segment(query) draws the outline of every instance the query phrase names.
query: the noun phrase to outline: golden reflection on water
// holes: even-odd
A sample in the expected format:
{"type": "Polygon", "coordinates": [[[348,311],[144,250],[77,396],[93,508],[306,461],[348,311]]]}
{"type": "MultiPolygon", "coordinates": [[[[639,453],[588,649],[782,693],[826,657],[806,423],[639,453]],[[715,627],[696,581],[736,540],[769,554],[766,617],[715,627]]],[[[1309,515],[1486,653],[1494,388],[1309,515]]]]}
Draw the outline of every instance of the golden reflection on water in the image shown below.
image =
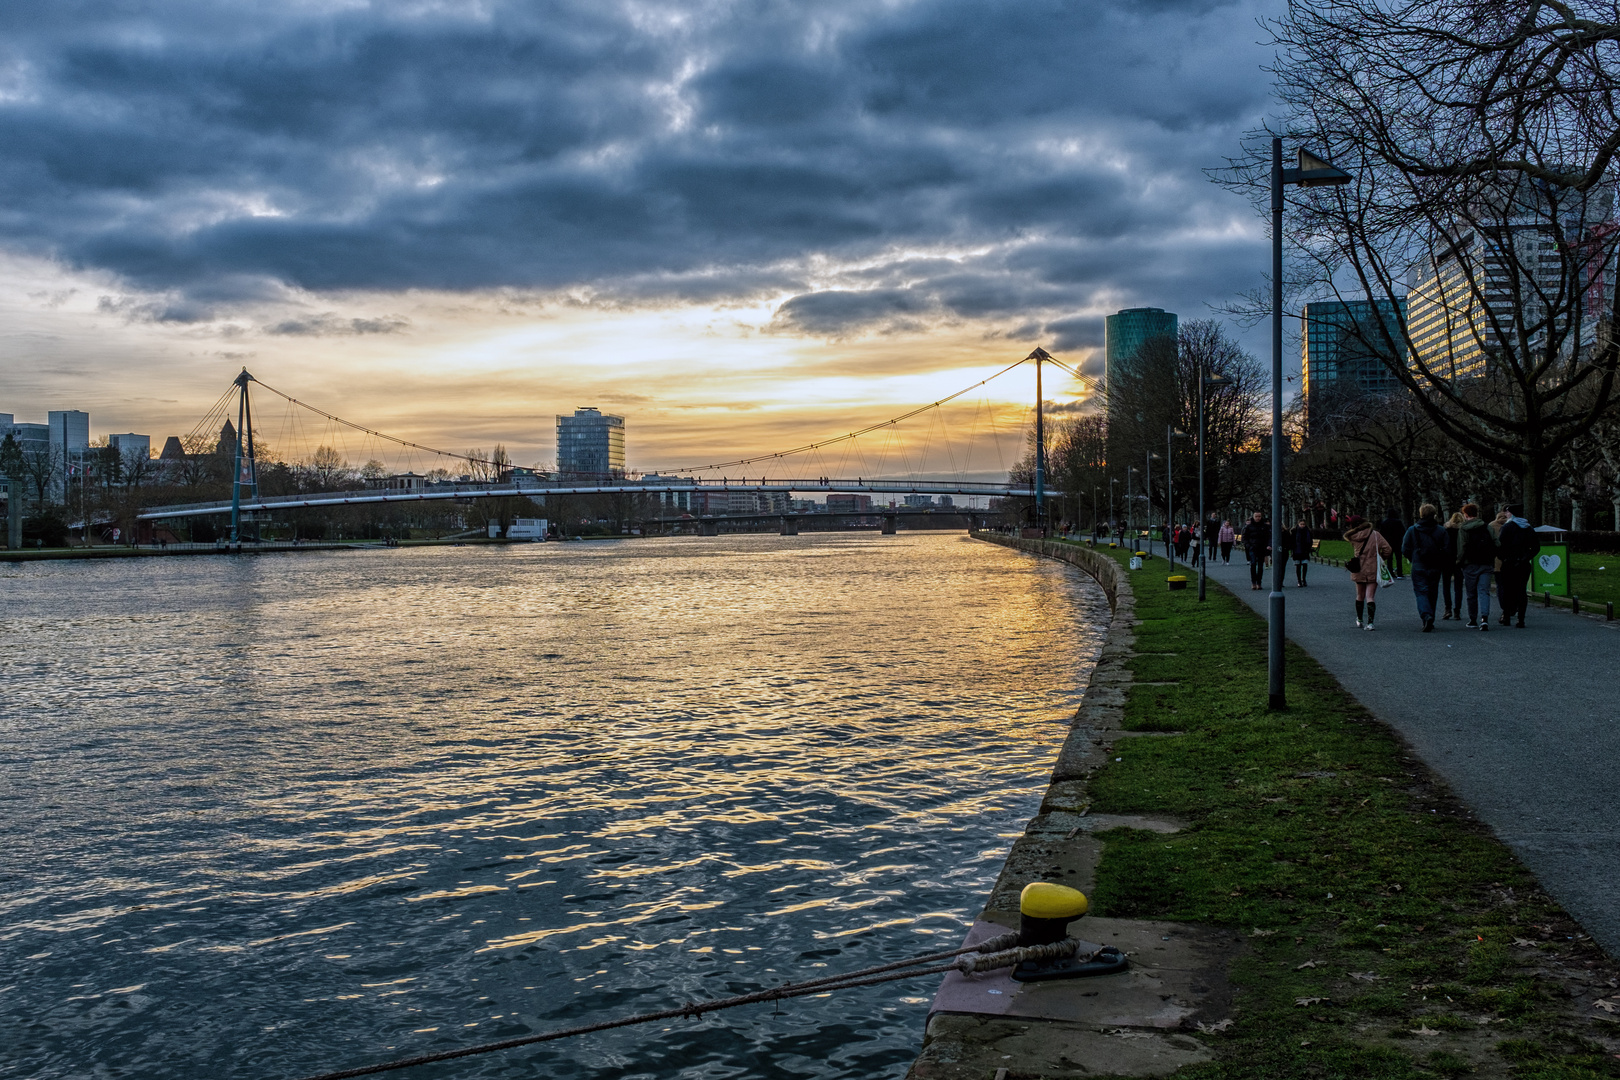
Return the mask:
{"type": "MultiPolygon", "coordinates": [[[[9,821],[0,926],[0,1021],[31,1034],[18,1062],[23,1074],[49,1076],[123,1067],[133,1074],[236,1071],[268,1059],[289,1075],[463,1043],[496,1038],[780,982],[800,971],[860,967],[957,939],[993,880],[1007,845],[1034,808],[1099,640],[1102,595],[1070,569],[950,534],[846,534],[154,560],[0,568],[8,603],[0,618],[7,691],[0,722],[15,752],[0,764],[0,802],[9,821]]],[[[899,1076],[915,1051],[930,986],[897,983],[786,1006],[779,1015],[722,1014],[670,1030],[594,1036],[588,1052],[556,1048],[459,1062],[454,1076],[515,1076],[565,1067],[569,1075],[899,1076]]]]}

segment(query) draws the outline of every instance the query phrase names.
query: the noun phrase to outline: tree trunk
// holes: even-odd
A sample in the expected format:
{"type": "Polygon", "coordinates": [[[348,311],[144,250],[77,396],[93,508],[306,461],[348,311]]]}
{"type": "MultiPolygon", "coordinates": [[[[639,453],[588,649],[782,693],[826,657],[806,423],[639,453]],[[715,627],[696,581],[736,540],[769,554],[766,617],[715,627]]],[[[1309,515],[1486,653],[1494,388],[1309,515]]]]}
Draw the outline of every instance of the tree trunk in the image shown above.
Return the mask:
{"type": "Polygon", "coordinates": [[[1521,478],[1522,487],[1521,496],[1524,517],[1534,526],[1546,523],[1543,512],[1544,488],[1543,480],[1544,469],[1536,462],[1526,463],[1521,478]]]}
{"type": "Polygon", "coordinates": [[[1583,508],[1583,499],[1576,497],[1572,497],[1571,504],[1571,531],[1583,531],[1585,527],[1583,508]]]}

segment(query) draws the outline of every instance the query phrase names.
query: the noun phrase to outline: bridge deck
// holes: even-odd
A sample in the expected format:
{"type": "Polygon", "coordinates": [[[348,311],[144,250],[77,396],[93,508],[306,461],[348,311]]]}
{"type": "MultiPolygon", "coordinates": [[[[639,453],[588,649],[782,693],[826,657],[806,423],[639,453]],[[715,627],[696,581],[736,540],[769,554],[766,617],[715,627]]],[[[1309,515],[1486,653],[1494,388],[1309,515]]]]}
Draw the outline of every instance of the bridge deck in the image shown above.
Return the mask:
{"type": "MultiPolygon", "coordinates": [[[[241,502],[241,511],[259,511],[383,503],[510,497],[538,498],[548,495],[619,494],[646,495],[703,492],[731,492],[773,494],[909,494],[1004,497],[1034,497],[1033,489],[1014,488],[1007,484],[946,481],[817,478],[786,480],[735,480],[645,483],[637,481],[614,481],[574,484],[527,481],[501,484],[462,484],[438,485],[423,490],[375,489],[264,497],[241,502]]],[[[136,515],[141,520],[157,520],[227,513],[232,509],[231,499],[210,502],[153,507],[136,515]]],[[[888,508],[872,507],[874,513],[888,508]]]]}

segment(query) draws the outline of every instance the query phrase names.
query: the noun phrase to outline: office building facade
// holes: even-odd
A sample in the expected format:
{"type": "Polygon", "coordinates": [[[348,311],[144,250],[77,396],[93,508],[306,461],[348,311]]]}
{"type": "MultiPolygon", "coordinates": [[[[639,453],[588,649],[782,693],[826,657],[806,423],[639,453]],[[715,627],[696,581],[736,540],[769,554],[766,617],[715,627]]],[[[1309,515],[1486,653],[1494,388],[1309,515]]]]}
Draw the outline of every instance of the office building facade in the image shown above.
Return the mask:
{"type": "Polygon", "coordinates": [[[575,409],[572,416],[557,415],[556,459],[558,471],[566,476],[605,478],[622,477],[625,472],[625,422],[623,417],[602,413],[596,408],[575,409]]]}
{"type": "Polygon", "coordinates": [[[1414,363],[1433,377],[1451,380],[1486,375],[1494,357],[1520,343],[1497,338],[1497,328],[1512,336],[1521,323],[1530,333],[1524,345],[1533,353],[1546,347],[1548,329],[1560,332],[1581,351],[1608,340],[1616,277],[1615,242],[1616,223],[1607,220],[1592,226],[1566,225],[1565,236],[1582,236],[1565,251],[1551,226],[1521,218],[1488,231],[1466,228],[1428,259],[1421,280],[1411,289],[1409,323],[1414,363]],[[1577,325],[1536,326],[1549,318],[1540,296],[1561,300],[1573,285],[1584,292],[1580,300],[1557,313],[1562,319],[1574,319],[1577,325]],[[1582,269],[1571,266],[1576,251],[1591,262],[1582,269]],[[1524,304],[1524,319],[1516,318],[1518,304],[1524,304]]]}
{"type": "Polygon", "coordinates": [[[1404,335],[1407,321],[1407,297],[1401,297],[1392,302],[1387,299],[1306,303],[1301,322],[1302,356],[1302,386],[1308,418],[1313,404],[1336,394],[1382,394],[1400,389],[1400,381],[1383,358],[1387,353],[1396,364],[1404,365],[1408,359],[1404,335]]]}
{"type": "Polygon", "coordinates": [[[151,440],[150,436],[133,433],[124,433],[108,435],[108,445],[125,461],[150,459],[151,440]]]}

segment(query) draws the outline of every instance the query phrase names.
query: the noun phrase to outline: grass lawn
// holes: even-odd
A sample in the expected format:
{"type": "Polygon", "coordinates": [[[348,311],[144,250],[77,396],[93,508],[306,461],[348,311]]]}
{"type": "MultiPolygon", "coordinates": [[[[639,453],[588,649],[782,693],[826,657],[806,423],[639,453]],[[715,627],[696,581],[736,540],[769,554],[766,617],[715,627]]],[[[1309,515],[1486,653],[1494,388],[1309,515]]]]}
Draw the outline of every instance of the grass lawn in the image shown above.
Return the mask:
{"type": "Polygon", "coordinates": [[[1100,915],[1197,921],[1243,928],[1252,947],[1231,972],[1239,993],[1235,1025],[1212,1038],[1219,1060],[1177,1075],[1218,1080],[1302,1077],[1389,1078],[1508,1074],[1541,1080],[1620,1077],[1620,1041],[1605,1049],[1599,1039],[1620,1039],[1620,1025],[1572,994],[1620,999],[1616,970],[1517,862],[1395,737],[1303,652],[1289,646],[1288,711],[1266,710],[1265,624],[1231,594],[1213,585],[1202,605],[1193,591],[1167,592],[1162,562],[1131,573],[1139,620],[1126,729],[1184,732],[1179,738],[1118,738],[1109,764],[1090,782],[1094,812],[1176,815],[1191,825],[1176,835],[1121,829],[1107,834],[1092,908],[1100,915]]]}

